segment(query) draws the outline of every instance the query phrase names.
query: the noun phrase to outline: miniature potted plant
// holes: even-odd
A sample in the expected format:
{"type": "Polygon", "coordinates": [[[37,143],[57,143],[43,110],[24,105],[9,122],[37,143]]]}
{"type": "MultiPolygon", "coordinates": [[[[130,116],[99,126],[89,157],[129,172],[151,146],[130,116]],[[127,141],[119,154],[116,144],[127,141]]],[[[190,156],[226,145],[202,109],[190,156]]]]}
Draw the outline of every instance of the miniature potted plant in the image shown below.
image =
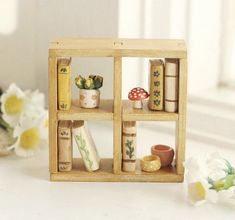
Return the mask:
{"type": "Polygon", "coordinates": [[[100,98],[100,93],[99,88],[101,88],[103,84],[103,77],[102,77],[98,75],[88,75],[90,76],[86,79],[80,75],[77,75],[79,76],[75,78],[75,82],[76,86],[80,89],[80,93],[79,97],[80,107],[87,108],[95,108],[99,106],[100,98]]]}

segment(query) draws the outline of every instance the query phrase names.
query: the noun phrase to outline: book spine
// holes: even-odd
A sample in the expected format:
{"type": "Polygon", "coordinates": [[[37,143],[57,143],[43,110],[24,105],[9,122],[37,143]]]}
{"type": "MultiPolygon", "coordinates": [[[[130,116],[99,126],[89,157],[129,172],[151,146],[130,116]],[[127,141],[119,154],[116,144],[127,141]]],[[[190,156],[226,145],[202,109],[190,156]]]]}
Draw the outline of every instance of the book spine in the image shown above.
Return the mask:
{"type": "Polygon", "coordinates": [[[177,112],[178,108],[178,95],[179,73],[179,63],[178,59],[166,59],[165,62],[165,111],[170,112],[177,112]]]}
{"type": "Polygon", "coordinates": [[[58,142],[59,154],[58,163],[59,171],[70,171],[72,168],[72,144],[71,131],[71,127],[69,122],[69,125],[66,127],[60,127],[60,125],[59,124],[58,131],[58,142]]]}
{"type": "Polygon", "coordinates": [[[61,60],[58,60],[58,104],[59,110],[69,110],[71,106],[71,73],[70,60],[68,59],[65,60],[68,62],[64,62],[65,59],[61,60]]]}
{"type": "Polygon", "coordinates": [[[162,60],[150,60],[150,88],[149,105],[149,109],[154,110],[163,110],[163,91],[164,69],[164,65],[162,60]]]}
{"type": "Polygon", "coordinates": [[[123,167],[123,171],[130,172],[131,172],[135,171],[136,165],[136,122],[134,121],[123,122],[123,128],[122,141],[123,147],[122,145],[123,157],[123,161],[122,159],[123,167]]]}
{"type": "Polygon", "coordinates": [[[84,162],[85,166],[88,171],[94,171],[99,169],[100,160],[95,144],[91,135],[86,125],[84,123],[83,125],[79,127],[73,128],[73,136],[74,138],[81,155],[82,158],[84,162]]]}

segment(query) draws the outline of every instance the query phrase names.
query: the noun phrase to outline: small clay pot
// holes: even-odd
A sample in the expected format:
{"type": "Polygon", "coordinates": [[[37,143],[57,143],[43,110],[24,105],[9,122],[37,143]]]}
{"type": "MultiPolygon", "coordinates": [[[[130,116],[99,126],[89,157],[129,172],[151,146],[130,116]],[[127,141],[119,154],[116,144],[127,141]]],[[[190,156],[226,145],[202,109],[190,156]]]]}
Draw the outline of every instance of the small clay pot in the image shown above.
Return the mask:
{"type": "Polygon", "coordinates": [[[164,145],[162,145],[158,144],[160,145],[155,145],[151,147],[151,151],[152,155],[156,155],[160,157],[161,162],[161,166],[164,167],[171,165],[172,161],[173,161],[174,153],[173,147],[172,149],[171,147],[164,145]]]}

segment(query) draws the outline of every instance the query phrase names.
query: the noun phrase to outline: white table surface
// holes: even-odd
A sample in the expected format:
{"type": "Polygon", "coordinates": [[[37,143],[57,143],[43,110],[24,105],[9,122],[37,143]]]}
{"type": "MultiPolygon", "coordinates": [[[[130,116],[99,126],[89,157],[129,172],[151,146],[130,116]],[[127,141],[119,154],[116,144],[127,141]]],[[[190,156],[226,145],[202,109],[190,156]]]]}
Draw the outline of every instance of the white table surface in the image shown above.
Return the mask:
{"type": "MultiPolygon", "coordinates": [[[[205,204],[199,207],[193,207],[186,202],[184,195],[184,185],[180,183],[97,183],[55,182],[49,182],[48,161],[48,150],[44,149],[39,155],[33,158],[25,159],[20,158],[15,155],[0,158],[0,220],[31,220],[44,219],[42,220],[64,219],[68,220],[73,219],[129,219],[141,220],[145,219],[158,220],[175,219],[206,220],[210,219],[217,220],[224,220],[235,219],[235,208],[218,205],[205,204]]],[[[196,141],[188,140],[186,156],[196,155],[200,156],[210,152],[218,151],[235,165],[235,149],[227,148],[225,146],[217,147],[204,144],[196,141]]],[[[138,138],[138,145],[144,145],[143,136],[146,135],[153,138],[148,138],[147,144],[153,144],[157,136],[158,142],[165,143],[170,137],[165,134],[151,135],[151,131],[145,128],[142,128],[143,135],[138,138]]],[[[99,133],[94,135],[100,144],[107,145],[107,139],[99,138],[101,133],[107,132],[106,137],[111,137],[110,129],[99,126],[99,133]]],[[[111,152],[98,148],[104,156],[111,152]]],[[[148,153],[141,148],[140,153],[148,153]]],[[[91,125],[92,129],[96,129],[96,125],[91,125]]]]}

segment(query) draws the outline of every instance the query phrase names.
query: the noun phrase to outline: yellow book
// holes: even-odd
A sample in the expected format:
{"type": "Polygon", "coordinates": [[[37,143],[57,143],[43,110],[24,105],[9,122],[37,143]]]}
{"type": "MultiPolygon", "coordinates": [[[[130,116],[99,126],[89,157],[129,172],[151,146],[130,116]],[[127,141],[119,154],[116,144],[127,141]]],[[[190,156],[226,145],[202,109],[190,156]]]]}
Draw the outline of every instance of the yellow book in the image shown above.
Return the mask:
{"type": "Polygon", "coordinates": [[[163,61],[159,59],[154,59],[156,60],[150,60],[150,83],[149,102],[149,109],[154,110],[163,110],[163,83],[164,77],[163,79],[164,71],[164,65],[163,61]]]}
{"type": "Polygon", "coordinates": [[[58,106],[59,110],[69,110],[71,106],[71,68],[70,64],[71,62],[71,58],[60,58],[62,59],[58,59],[58,106]]]}

